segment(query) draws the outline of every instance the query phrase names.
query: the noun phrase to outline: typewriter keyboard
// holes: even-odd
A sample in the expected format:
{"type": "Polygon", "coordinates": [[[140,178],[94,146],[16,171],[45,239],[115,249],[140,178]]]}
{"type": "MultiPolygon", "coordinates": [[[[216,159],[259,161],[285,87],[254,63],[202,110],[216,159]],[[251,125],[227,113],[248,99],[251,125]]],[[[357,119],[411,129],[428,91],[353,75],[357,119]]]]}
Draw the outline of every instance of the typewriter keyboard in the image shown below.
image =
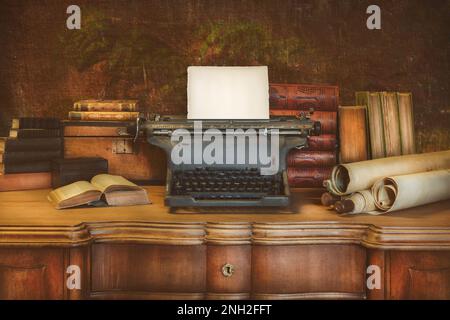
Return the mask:
{"type": "Polygon", "coordinates": [[[283,195],[283,180],[281,174],[269,175],[261,175],[257,168],[229,169],[196,168],[193,170],[174,170],[172,173],[171,187],[172,195],[188,195],[200,200],[255,199],[268,195],[283,195]]]}

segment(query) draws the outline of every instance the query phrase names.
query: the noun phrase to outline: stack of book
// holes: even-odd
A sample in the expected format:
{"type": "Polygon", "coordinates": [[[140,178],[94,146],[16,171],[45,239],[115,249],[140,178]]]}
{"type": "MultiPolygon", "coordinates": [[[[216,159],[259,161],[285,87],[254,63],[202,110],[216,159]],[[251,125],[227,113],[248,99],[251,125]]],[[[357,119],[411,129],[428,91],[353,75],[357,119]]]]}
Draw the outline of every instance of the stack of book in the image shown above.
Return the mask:
{"type": "Polygon", "coordinates": [[[83,100],[74,103],[73,111],[69,111],[69,120],[96,121],[132,121],[137,119],[139,115],[138,108],[138,100],[83,100]]]}
{"type": "Polygon", "coordinates": [[[368,134],[370,142],[368,148],[371,159],[411,154],[415,153],[414,119],[413,114],[412,97],[412,93],[390,92],[356,92],[356,104],[366,106],[367,110],[368,134]]]}
{"type": "Polygon", "coordinates": [[[323,180],[330,178],[332,168],[336,163],[337,141],[336,137],[337,127],[337,115],[339,95],[338,86],[318,85],[292,84],[270,84],[270,116],[299,116],[303,113],[313,111],[311,115],[312,120],[321,122],[322,132],[320,136],[312,136],[308,138],[308,147],[303,149],[294,149],[288,154],[287,161],[287,166],[288,180],[291,187],[322,187],[323,180]]]}
{"type": "Polygon", "coordinates": [[[63,140],[61,136],[61,128],[59,119],[49,118],[17,118],[12,120],[9,137],[0,138],[0,191],[33,189],[42,188],[48,188],[51,184],[51,164],[52,160],[61,158],[63,151],[63,140]]]}

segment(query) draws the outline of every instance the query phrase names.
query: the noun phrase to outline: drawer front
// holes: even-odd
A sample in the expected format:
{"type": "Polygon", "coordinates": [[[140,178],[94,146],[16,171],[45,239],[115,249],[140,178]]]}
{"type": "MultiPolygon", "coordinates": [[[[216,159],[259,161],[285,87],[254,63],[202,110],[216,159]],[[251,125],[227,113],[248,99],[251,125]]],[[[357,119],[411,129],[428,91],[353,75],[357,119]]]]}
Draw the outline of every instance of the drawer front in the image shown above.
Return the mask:
{"type": "Polygon", "coordinates": [[[252,262],[252,285],[255,298],[335,298],[365,298],[365,279],[366,257],[365,249],[356,245],[301,245],[279,246],[266,246],[258,245],[253,247],[252,262]]]}
{"type": "Polygon", "coordinates": [[[450,251],[438,251],[434,252],[416,251],[390,251],[390,274],[388,286],[390,287],[390,299],[441,299],[450,300],[450,251]]]}
{"type": "Polygon", "coordinates": [[[209,245],[207,249],[207,286],[208,298],[215,299],[244,299],[250,297],[251,285],[251,252],[252,250],[250,245],[231,245],[223,246],[209,245]]]}
{"type": "Polygon", "coordinates": [[[206,245],[189,245],[185,246],[167,245],[101,244],[96,244],[92,246],[91,277],[91,295],[99,297],[103,295],[107,296],[120,291],[121,295],[139,296],[146,293],[161,293],[164,299],[164,293],[193,293],[197,294],[205,292],[206,266],[206,245]]]}
{"type": "Polygon", "coordinates": [[[27,249],[9,248],[7,249],[0,249],[0,299],[64,299],[65,286],[64,253],[63,249],[27,249]]]}

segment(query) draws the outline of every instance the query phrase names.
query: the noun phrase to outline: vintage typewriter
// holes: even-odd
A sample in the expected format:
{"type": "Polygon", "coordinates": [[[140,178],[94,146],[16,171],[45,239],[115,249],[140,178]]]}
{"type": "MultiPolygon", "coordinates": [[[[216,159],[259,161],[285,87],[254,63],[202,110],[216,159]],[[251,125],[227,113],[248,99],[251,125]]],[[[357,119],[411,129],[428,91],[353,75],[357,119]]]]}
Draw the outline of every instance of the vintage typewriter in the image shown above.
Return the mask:
{"type": "Polygon", "coordinates": [[[320,134],[320,123],[311,121],[307,115],[301,118],[289,118],[279,117],[266,120],[203,120],[200,127],[198,120],[189,120],[184,117],[154,115],[147,119],[137,119],[136,134],[143,131],[149,143],[160,147],[166,151],[168,162],[165,205],[172,207],[190,207],[203,206],[207,207],[224,206],[288,206],[290,195],[286,171],[286,155],[291,148],[302,148],[307,146],[307,136],[320,134]],[[212,139],[220,150],[212,153],[217,161],[213,163],[203,156],[208,153],[212,139]],[[255,151],[268,157],[255,156],[255,151]],[[180,158],[185,158],[186,162],[180,162],[180,158]]]}

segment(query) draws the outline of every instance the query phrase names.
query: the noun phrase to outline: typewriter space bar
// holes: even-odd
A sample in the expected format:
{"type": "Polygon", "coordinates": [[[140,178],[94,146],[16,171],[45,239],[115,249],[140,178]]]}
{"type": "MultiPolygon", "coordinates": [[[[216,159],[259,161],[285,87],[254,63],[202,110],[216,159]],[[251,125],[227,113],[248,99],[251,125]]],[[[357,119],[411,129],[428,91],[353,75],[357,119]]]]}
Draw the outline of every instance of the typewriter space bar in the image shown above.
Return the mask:
{"type": "Polygon", "coordinates": [[[239,192],[232,193],[228,192],[201,192],[195,193],[196,192],[188,194],[191,196],[195,199],[198,200],[233,200],[260,199],[268,194],[265,193],[261,193],[239,192]]]}

